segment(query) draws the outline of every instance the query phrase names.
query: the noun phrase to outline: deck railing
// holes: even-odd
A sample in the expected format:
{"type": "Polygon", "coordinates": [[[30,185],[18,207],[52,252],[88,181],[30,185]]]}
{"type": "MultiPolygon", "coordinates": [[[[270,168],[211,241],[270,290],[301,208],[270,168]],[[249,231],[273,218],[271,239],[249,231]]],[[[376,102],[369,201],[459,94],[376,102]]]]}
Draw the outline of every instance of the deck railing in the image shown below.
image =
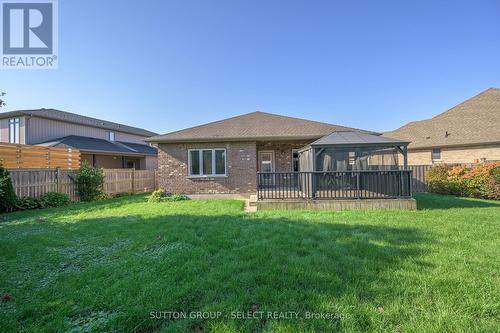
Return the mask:
{"type": "Polygon", "coordinates": [[[320,171],[314,172],[285,172],[257,173],[257,195],[259,200],[272,199],[353,199],[410,198],[412,195],[412,170],[392,170],[382,171],[378,170],[376,171],[334,171],[324,172],[320,171]]]}

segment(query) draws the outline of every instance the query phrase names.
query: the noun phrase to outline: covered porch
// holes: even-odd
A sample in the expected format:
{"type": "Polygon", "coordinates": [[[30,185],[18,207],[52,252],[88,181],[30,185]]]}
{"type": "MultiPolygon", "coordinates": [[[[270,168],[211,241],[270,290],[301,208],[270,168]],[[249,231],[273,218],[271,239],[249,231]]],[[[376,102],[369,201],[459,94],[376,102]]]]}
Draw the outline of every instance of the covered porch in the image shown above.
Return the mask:
{"type": "Polygon", "coordinates": [[[347,200],[370,199],[411,199],[412,195],[411,191],[412,171],[407,168],[407,142],[380,136],[352,131],[353,132],[334,132],[298,150],[298,170],[287,172],[261,171],[257,173],[257,197],[258,201],[281,200],[347,200]]]}

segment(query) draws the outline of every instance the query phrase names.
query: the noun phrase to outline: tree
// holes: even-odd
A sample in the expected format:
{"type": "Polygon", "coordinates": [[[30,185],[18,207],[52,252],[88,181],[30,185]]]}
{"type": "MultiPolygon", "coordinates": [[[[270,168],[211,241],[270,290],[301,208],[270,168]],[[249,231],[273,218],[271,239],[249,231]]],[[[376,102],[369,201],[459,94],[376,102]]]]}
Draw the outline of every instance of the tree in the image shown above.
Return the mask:
{"type": "Polygon", "coordinates": [[[81,201],[90,201],[97,200],[103,196],[104,174],[102,169],[93,167],[85,160],[76,174],[75,181],[77,186],[77,190],[81,201]]]}
{"type": "Polygon", "coordinates": [[[5,94],[5,93],[0,91],[0,108],[6,105],[5,101],[1,98],[6,95],[5,94]]]}
{"type": "Polygon", "coordinates": [[[9,173],[0,163],[0,213],[13,211],[16,206],[17,200],[18,199],[13,187],[9,173]]]}

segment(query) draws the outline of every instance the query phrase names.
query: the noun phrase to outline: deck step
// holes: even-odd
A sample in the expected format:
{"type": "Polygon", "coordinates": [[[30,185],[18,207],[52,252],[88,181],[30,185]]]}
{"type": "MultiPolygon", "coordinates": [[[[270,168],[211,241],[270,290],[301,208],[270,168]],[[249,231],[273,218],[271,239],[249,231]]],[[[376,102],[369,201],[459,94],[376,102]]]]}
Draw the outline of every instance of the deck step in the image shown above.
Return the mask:
{"type": "Polygon", "coordinates": [[[255,195],[251,195],[249,199],[249,206],[253,206],[252,207],[257,205],[257,196],[255,195]]]}

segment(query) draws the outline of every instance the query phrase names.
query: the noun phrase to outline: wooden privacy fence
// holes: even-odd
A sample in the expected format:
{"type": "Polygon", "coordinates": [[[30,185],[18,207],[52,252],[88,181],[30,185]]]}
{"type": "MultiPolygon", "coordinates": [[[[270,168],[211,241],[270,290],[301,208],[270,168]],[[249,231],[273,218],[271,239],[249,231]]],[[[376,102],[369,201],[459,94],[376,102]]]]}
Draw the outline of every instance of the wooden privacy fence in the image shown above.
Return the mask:
{"type": "Polygon", "coordinates": [[[407,167],[409,168],[408,169],[412,170],[412,192],[426,192],[427,190],[427,186],[426,177],[428,172],[431,168],[433,166],[429,165],[411,165],[407,167]]]}
{"type": "Polygon", "coordinates": [[[20,197],[25,196],[38,197],[48,192],[59,192],[67,194],[73,200],[78,200],[78,197],[75,184],[72,179],[75,171],[58,169],[11,169],[9,171],[13,186],[17,195],[20,197]]]}
{"type": "MultiPolygon", "coordinates": [[[[25,196],[38,197],[48,192],[59,192],[68,194],[72,200],[78,200],[77,188],[73,180],[76,172],[72,170],[52,169],[10,169],[9,171],[15,191],[18,196],[25,196]]],[[[137,193],[151,191],[156,189],[157,179],[156,181],[157,174],[155,170],[114,169],[104,169],[105,180],[104,183],[104,192],[112,195],[122,193],[137,193]]]]}
{"type": "Polygon", "coordinates": [[[156,170],[145,170],[123,169],[104,169],[105,180],[104,189],[105,193],[111,194],[126,193],[134,193],[151,191],[156,189],[156,170]]]}
{"type": "Polygon", "coordinates": [[[79,150],[68,148],[55,148],[30,145],[4,143],[0,143],[0,164],[6,168],[11,169],[21,168],[54,169],[58,168],[65,169],[78,169],[80,166],[80,154],[79,150]]]}

